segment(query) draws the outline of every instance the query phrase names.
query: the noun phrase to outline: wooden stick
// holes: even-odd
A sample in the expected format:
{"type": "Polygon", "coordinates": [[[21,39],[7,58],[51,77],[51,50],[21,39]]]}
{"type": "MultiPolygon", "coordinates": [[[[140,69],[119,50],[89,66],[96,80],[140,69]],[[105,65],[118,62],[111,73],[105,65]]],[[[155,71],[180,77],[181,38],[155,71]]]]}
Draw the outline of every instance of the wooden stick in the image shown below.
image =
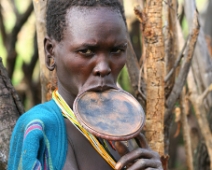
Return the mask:
{"type": "Polygon", "coordinates": [[[173,74],[175,70],[179,64],[179,62],[180,62],[182,58],[187,45],[188,39],[187,37],[187,39],[180,54],[178,56],[176,61],[175,62],[173,67],[170,71],[166,76],[164,81],[167,82],[169,79],[173,74]]]}
{"type": "Polygon", "coordinates": [[[198,35],[200,26],[199,27],[198,17],[198,13],[196,12],[194,16],[193,24],[193,28],[191,33],[189,36],[188,44],[186,48],[185,57],[183,61],[182,66],[180,70],[179,74],[177,78],[172,91],[166,102],[166,107],[167,107],[165,115],[165,123],[169,118],[170,114],[172,114],[172,111],[174,107],[175,103],[181,92],[186,80],[191,63],[191,62],[193,55],[194,50],[198,35]]]}
{"type": "Polygon", "coordinates": [[[188,99],[185,93],[186,93],[185,91],[185,87],[184,87],[182,92],[181,95],[181,111],[182,109],[181,116],[182,114],[181,118],[183,131],[183,138],[185,143],[186,153],[186,157],[188,158],[186,158],[188,169],[189,170],[194,170],[193,161],[192,149],[191,145],[190,128],[188,124],[188,120],[187,117],[189,109],[187,108],[189,107],[188,104],[188,99]]]}
{"type": "MultiPolygon", "coordinates": [[[[190,100],[192,103],[195,110],[196,115],[199,126],[200,127],[203,138],[207,147],[207,149],[209,156],[210,162],[212,162],[212,135],[210,130],[209,125],[206,114],[207,114],[206,110],[205,109],[202,102],[202,96],[197,96],[196,94],[192,93],[191,97],[190,95],[190,100]]],[[[210,164],[210,169],[212,169],[212,164],[210,164]]],[[[207,92],[207,89],[206,90],[207,92]]]]}
{"type": "Polygon", "coordinates": [[[52,91],[56,88],[57,84],[56,75],[55,71],[51,72],[46,68],[45,60],[44,47],[43,43],[46,35],[45,18],[46,14],[46,10],[47,0],[33,0],[35,15],[36,13],[36,23],[37,37],[39,53],[40,72],[41,86],[41,94],[42,102],[44,102],[50,100],[51,98],[52,91]]]}
{"type": "Polygon", "coordinates": [[[209,93],[210,92],[212,91],[212,83],[203,93],[199,98],[200,102],[203,103],[203,101],[207,96],[209,93]]]}

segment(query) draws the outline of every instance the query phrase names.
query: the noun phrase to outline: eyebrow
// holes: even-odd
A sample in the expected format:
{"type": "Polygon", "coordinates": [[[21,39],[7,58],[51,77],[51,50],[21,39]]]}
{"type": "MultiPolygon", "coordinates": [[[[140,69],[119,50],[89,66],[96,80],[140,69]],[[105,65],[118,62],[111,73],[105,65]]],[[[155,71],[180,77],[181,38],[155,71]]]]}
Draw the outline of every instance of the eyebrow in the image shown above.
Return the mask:
{"type": "Polygon", "coordinates": [[[117,47],[127,47],[128,43],[126,42],[122,43],[114,46],[117,47]]]}
{"type": "Polygon", "coordinates": [[[80,46],[87,47],[94,47],[98,46],[98,43],[83,43],[81,44],[80,45],[80,46]]]}
{"type": "MultiPolygon", "coordinates": [[[[83,43],[81,44],[80,45],[80,46],[89,47],[94,47],[98,46],[98,43],[83,43]]],[[[123,43],[115,44],[114,47],[124,47],[128,45],[128,42],[121,42],[123,43]]]]}

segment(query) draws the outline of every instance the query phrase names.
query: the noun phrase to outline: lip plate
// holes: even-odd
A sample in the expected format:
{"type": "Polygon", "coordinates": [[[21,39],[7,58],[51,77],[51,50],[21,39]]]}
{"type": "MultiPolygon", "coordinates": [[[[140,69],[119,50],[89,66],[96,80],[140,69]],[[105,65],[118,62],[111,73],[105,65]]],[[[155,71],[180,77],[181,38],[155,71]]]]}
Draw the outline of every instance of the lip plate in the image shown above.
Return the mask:
{"type": "Polygon", "coordinates": [[[118,89],[118,90],[114,89],[110,89],[103,92],[87,91],[81,94],[75,99],[74,106],[74,112],[78,120],[84,128],[94,135],[108,140],[127,140],[136,136],[140,133],[145,121],[145,115],[143,110],[141,106],[134,97],[130,94],[122,90],[118,89]],[[125,105],[130,105],[130,110],[125,105]],[[107,104],[107,107],[103,106],[107,104]]]}

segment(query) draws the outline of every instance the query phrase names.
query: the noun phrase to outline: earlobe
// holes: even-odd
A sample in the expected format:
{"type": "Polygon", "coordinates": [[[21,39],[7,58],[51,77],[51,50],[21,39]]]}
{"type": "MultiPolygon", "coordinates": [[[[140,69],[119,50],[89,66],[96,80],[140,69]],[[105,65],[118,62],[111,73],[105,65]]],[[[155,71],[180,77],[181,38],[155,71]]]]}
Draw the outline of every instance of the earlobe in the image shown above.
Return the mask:
{"type": "Polygon", "coordinates": [[[46,63],[47,68],[51,71],[53,71],[55,68],[55,61],[53,57],[49,56],[47,56],[46,63]]]}
{"type": "Polygon", "coordinates": [[[47,37],[45,37],[44,42],[45,57],[45,61],[47,68],[51,71],[53,71],[55,68],[55,64],[54,51],[55,43],[51,38],[47,37]]]}

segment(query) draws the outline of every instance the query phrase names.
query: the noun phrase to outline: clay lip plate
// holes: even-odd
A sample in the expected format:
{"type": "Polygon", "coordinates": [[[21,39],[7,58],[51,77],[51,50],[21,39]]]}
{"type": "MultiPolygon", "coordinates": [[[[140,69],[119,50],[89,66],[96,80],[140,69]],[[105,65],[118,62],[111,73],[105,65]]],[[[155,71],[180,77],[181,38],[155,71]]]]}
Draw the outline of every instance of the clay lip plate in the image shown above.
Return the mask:
{"type": "Polygon", "coordinates": [[[82,93],[75,99],[74,104],[74,112],[77,119],[84,128],[94,135],[108,140],[127,140],[136,136],[140,133],[145,121],[145,115],[143,109],[136,99],[130,94],[125,91],[115,89],[111,89],[106,91],[102,92],[87,91],[82,93]]]}

